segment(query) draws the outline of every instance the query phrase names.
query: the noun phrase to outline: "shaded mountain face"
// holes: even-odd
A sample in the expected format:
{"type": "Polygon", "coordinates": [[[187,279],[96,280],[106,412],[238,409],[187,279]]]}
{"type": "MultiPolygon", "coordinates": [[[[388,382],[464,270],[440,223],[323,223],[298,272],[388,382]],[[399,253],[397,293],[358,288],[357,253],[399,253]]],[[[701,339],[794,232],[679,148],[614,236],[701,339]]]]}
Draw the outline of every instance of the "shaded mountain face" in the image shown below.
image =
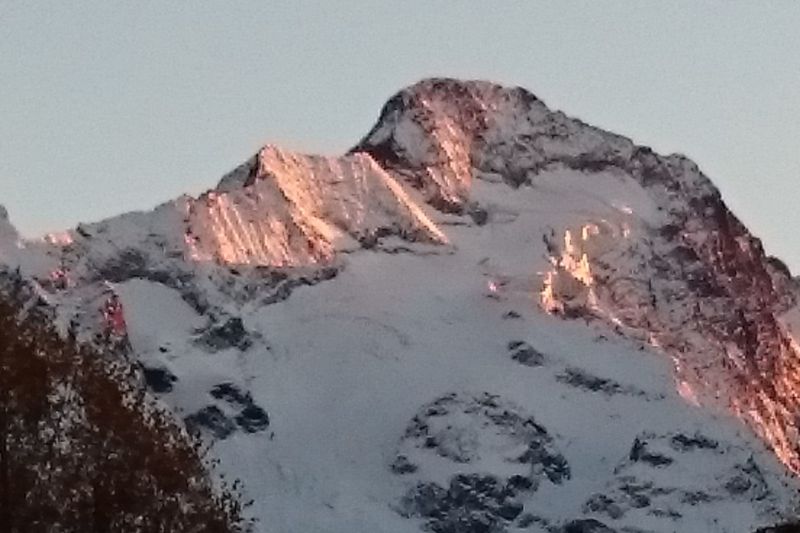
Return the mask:
{"type": "Polygon", "coordinates": [[[241,478],[265,531],[568,531],[745,531],[774,522],[789,507],[792,482],[782,470],[798,471],[796,379],[800,328],[796,286],[784,264],[771,257],[727,208],[718,191],[694,163],[680,155],[664,156],[552,110],[525,89],[433,78],[404,89],[386,103],[374,128],[347,154],[340,157],[303,156],[269,145],[198,198],[182,197],[147,212],[131,213],[23,244],[11,229],[0,231],[0,259],[35,280],[63,325],[88,342],[98,331],[126,340],[145,369],[151,391],[212,442],[226,472],[241,478]],[[770,450],[764,451],[728,414],[736,415],[770,450]]]}

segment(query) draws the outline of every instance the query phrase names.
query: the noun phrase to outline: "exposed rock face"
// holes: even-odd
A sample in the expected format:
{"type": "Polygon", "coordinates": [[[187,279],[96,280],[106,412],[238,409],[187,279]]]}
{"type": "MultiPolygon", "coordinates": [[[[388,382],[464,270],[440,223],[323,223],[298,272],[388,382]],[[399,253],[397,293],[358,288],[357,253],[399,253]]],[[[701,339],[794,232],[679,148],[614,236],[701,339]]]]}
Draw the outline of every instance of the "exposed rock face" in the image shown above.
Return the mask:
{"type": "Polygon", "coordinates": [[[217,385],[210,391],[210,395],[215,399],[223,401],[231,408],[239,412],[234,417],[237,424],[245,431],[249,433],[253,433],[265,430],[269,425],[269,418],[265,410],[254,403],[251,393],[242,391],[232,383],[222,383],[217,385]]]}
{"type": "Polygon", "coordinates": [[[420,484],[408,492],[401,504],[402,511],[408,516],[418,516],[427,520],[427,528],[435,533],[500,533],[506,531],[505,526],[522,514],[523,505],[515,499],[516,488],[508,484],[504,484],[493,476],[472,474],[473,475],[458,475],[451,479],[448,487],[444,488],[434,483],[420,484]]]}
{"type": "Polygon", "coordinates": [[[711,418],[675,398],[659,360],[672,362],[677,389],[690,404],[730,407],[760,435],[790,469],[800,470],[797,428],[800,315],[796,283],[781,261],[765,256],[761,245],[727,209],[716,189],[691,161],[680,155],[665,156],[551,110],[526,90],[482,83],[432,78],[405,89],[387,102],[375,127],[346,156],[304,156],[268,145],[199,198],[182,197],[148,212],[130,213],[40,240],[20,242],[0,212],[0,261],[36,280],[30,305],[51,305],[54,318],[84,340],[93,340],[102,328],[100,309],[112,294],[121,324],[129,324],[131,356],[141,359],[146,383],[194,429],[213,439],[231,473],[246,479],[263,521],[277,531],[406,531],[419,525],[441,533],[517,531],[585,532],[700,530],[727,532],[741,521],[748,529],[784,520],[778,474],[746,438],[710,423],[717,431],[696,430],[711,418]]]}
{"type": "Polygon", "coordinates": [[[583,370],[575,368],[568,367],[555,378],[558,380],[576,388],[591,392],[600,393],[609,396],[621,394],[625,395],[642,396],[647,396],[645,392],[630,385],[624,385],[610,379],[597,376],[590,374],[583,370]]]}
{"type": "Polygon", "coordinates": [[[765,255],[762,246],[727,209],[717,193],[691,163],[676,157],[662,158],[639,148],[627,163],[608,163],[637,180],[653,199],[661,215],[659,222],[634,229],[601,221],[588,221],[580,231],[566,228],[563,246],[554,245],[553,269],[546,278],[541,302],[549,310],[568,317],[595,316],[616,326],[626,334],[643,338],[667,352],[674,359],[680,388],[693,401],[716,399],[730,406],[762,435],[786,464],[795,470],[799,469],[795,415],[797,411],[796,380],[797,345],[792,330],[797,295],[790,276],[765,255]]]}
{"type": "MultiPolygon", "coordinates": [[[[81,224],[75,229],[17,246],[19,238],[3,209],[0,213],[0,260],[11,266],[23,266],[26,273],[44,284],[53,285],[52,279],[58,275],[58,291],[85,300],[104,283],[120,283],[139,278],[162,284],[180,292],[183,299],[201,314],[224,315],[222,301],[275,303],[284,300],[299,286],[311,285],[336,277],[342,266],[337,256],[366,248],[398,253],[416,246],[434,248],[447,243],[447,237],[429,218],[430,210],[392,174],[362,153],[334,157],[306,156],[267,146],[244,164],[223,178],[217,187],[196,198],[184,196],[148,211],[128,213],[95,223],[81,224]]],[[[82,330],[90,330],[94,324],[82,323],[82,330]]]]}
{"type": "Polygon", "coordinates": [[[166,393],[171,391],[175,382],[179,379],[167,369],[163,368],[144,367],[142,370],[146,384],[150,390],[156,393],[166,393]]]}
{"type": "Polygon", "coordinates": [[[521,413],[519,408],[493,394],[483,393],[477,395],[450,393],[422,407],[406,429],[391,467],[392,472],[416,479],[416,484],[409,489],[400,504],[400,513],[425,519],[428,530],[438,533],[477,532],[500,533],[522,514],[524,506],[520,498],[537,490],[542,478],[554,484],[562,484],[570,478],[570,468],[565,458],[557,449],[552,435],[532,417],[521,413]],[[435,469],[452,472],[446,487],[424,478],[432,463],[442,465],[435,469]],[[505,464],[505,475],[499,476],[485,474],[497,460],[505,464]],[[418,463],[428,465],[425,470],[418,473],[418,463]]]}
{"type": "Polygon", "coordinates": [[[207,406],[188,416],[184,420],[187,430],[191,433],[196,433],[204,431],[208,431],[216,439],[224,439],[231,435],[236,429],[235,425],[222,411],[218,406],[207,406]]]}
{"type": "Polygon", "coordinates": [[[476,464],[499,457],[505,463],[518,466],[514,476],[525,478],[531,487],[538,483],[538,476],[543,475],[554,484],[569,478],[570,470],[566,460],[554,447],[552,435],[532,417],[524,415],[515,406],[504,401],[497,395],[486,393],[475,395],[450,393],[422,407],[408,426],[402,438],[397,456],[402,463],[413,465],[413,458],[422,455],[433,455],[446,462],[457,465],[476,464]]]}
{"type": "Polygon", "coordinates": [[[544,354],[543,354],[537,350],[528,343],[523,341],[510,341],[507,346],[510,353],[511,351],[511,358],[523,365],[532,367],[544,365],[546,359],[544,354]]]}
{"type": "Polygon", "coordinates": [[[260,151],[256,157],[223,179],[218,188],[189,205],[187,239],[193,254],[199,257],[218,258],[227,263],[291,266],[330,262],[336,252],[343,245],[379,234],[395,234],[415,241],[446,242],[446,238],[416,205],[390,175],[365,154],[356,154],[335,158],[299,155],[269,146],[260,151]]]}
{"type": "Polygon", "coordinates": [[[221,440],[228,437],[238,429],[248,433],[256,433],[266,430],[269,426],[270,421],[267,412],[253,401],[252,394],[243,391],[234,384],[226,382],[216,385],[209,391],[209,395],[216,400],[215,404],[209,405],[188,416],[184,420],[190,432],[207,432],[215,438],[221,440]]]}
{"type": "Polygon", "coordinates": [[[798,470],[797,439],[794,416],[798,408],[794,382],[797,348],[791,329],[797,293],[788,274],[765,255],[760,242],[752,237],[721,201],[719,193],[708,185],[697,189],[699,174],[693,166],[639,151],[633,160],[618,168],[638,180],[652,196],[664,219],[660,223],[637,229],[588,222],[579,233],[567,228],[563,246],[554,245],[553,269],[548,275],[542,295],[543,306],[565,316],[594,316],[616,325],[626,334],[637,336],[663,348],[674,359],[680,388],[694,401],[705,401],[714,397],[729,405],[765,438],[789,467],[798,470]]]}
{"type": "Polygon", "coordinates": [[[0,205],[0,257],[2,257],[3,252],[3,248],[7,247],[14,246],[19,239],[19,236],[16,230],[9,220],[8,213],[4,206],[0,205]]]}
{"type": "Polygon", "coordinates": [[[632,444],[629,454],[615,469],[615,479],[599,492],[588,498],[583,506],[583,512],[610,520],[618,520],[625,516],[636,516],[639,523],[645,523],[648,517],[677,520],[697,506],[715,505],[721,502],[740,501],[758,507],[768,508],[775,496],[771,491],[759,466],[753,461],[751,453],[747,449],[720,443],[699,433],[690,435],[679,433],[663,435],[644,434],[637,437],[632,444]],[[725,462],[718,460],[726,456],[725,462]]]}
{"type": "Polygon", "coordinates": [[[251,336],[245,328],[240,317],[233,317],[228,319],[221,325],[213,326],[203,333],[197,341],[209,350],[221,350],[235,348],[245,352],[252,344],[251,336]]]}
{"type": "Polygon", "coordinates": [[[675,362],[678,385],[691,401],[718,402],[728,405],[761,435],[790,469],[800,470],[796,419],[800,406],[796,392],[800,357],[796,335],[800,334],[800,311],[796,310],[797,290],[785,265],[765,255],[762,245],[725,206],[719,192],[693,162],[680,155],[661,156],[622,137],[592,127],[548,109],[541,101],[523,89],[502,87],[487,83],[433,78],[401,91],[386,104],[377,125],[354,150],[368,153],[384,167],[392,169],[422,191],[435,207],[460,213],[467,206],[472,180],[496,176],[513,186],[537,186],[537,178],[551,169],[570,169],[586,175],[585,188],[592,190],[592,173],[609,172],[621,182],[636,184],[641,192],[640,206],[619,205],[616,219],[589,219],[544,236],[551,251],[553,268],[543,279],[542,304],[548,311],[570,317],[594,317],[662,348],[675,362]]]}

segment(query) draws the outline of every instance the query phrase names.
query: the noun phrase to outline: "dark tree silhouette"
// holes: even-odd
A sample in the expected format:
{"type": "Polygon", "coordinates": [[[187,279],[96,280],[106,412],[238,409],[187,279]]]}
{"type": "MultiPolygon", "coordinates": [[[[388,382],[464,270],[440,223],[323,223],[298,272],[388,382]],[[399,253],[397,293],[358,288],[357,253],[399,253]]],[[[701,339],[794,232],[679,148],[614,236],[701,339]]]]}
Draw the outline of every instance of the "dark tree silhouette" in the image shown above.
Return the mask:
{"type": "Polygon", "coordinates": [[[61,336],[52,325],[44,306],[37,306],[35,292],[17,276],[0,272],[5,282],[0,284],[0,532],[198,532],[223,533],[247,529],[238,500],[230,491],[214,488],[198,442],[193,439],[146,395],[130,362],[116,354],[77,344],[72,335],[61,336]]]}

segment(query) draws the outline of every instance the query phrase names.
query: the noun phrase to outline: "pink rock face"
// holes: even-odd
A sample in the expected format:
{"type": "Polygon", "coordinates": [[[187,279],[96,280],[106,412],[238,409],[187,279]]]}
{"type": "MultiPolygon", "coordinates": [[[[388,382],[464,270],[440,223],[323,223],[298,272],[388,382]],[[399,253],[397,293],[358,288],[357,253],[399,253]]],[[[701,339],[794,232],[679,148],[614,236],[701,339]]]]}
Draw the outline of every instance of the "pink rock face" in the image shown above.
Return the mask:
{"type": "MultiPolygon", "coordinates": [[[[375,126],[349,154],[339,157],[300,155],[269,145],[221,180],[219,186],[195,199],[186,197],[160,206],[151,212],[122,215],[66,234],[47,245],[65,251],[59,265],[50,251],[41,276],[61,267],[71,279],[93,279],[98,265],[110,265],[102,274],[141,275],[146,263],[191,272],[202,263],[229,267],[316,268],[334,264],[339,253],[393,235],[410,241],[437,244],[450,242],[434,213],[464,214],[483,199],[473,191],[476,180],[494,178],[513,187],[536,187],[542,176],[560,168],[579,176],[575,194],[593,193],[611,205],[617,200],[612,186],[599,180],[598,173],[610,174],[638,190],[638,206],[618,206],[615,220],[591,216],[553,227],[553,235],[545,235],[553,268],[541,274],[540,306],[565,317],[591,317],[661,348],[674,361],[677,389],[691,402],[721,404],[731,408],[767,441],[787,467],[800,472],[796,416],[800,414],[797,328],[800,320],[793,320],[798,292],[789,272],[780,262],[766,256],[761,245],[726,207],[717,189],[693,162],[680,155],[661,156],[626,139],[552,111],[525,89],[447,79],[428,79],[401,91],[386,103],[375,126]],[[132,250],[121,262],[111,252],[122,241],[132,250]]],[[[0,214],[0,252],[19,239],[3,210],[0,214]]]]}
{"type": "Polygon", "coordinates": [[[727,208],[718,191],[694,163],[680,155],[661,156],[622,138],[548,110],[542,102],[520,88],[509,89],[487,83],[429,79],[398,93],[385,106],[378,124],[354,150],[370,153],[383,167],[402,170],[407,181],[422,191],[433,207],[459,212],[470,199],[470,185],[477,174],[496,174],[513,186],[536,184],[537,175],[551,168],[569,168],[586,174],[585,189],[593,190],[592,172],[608,170],[635,181],[658,212],[642,228],[636,212],[631,223],[576,219],[574,227],[561,229],[562,238],[553,240],[552,271],[544,273],[541,303],[546,310],[568,317],[592,317],[660,347],[675,363],[677,389],[690,401],[728,405],[768,442],[780,459],[794,471],[800,471],[796,420],[800,407],[796,391],[800,388],[799,347],[789,319],[797,303],[797,288],[785,266],[765,254],[762,245],[727,208]]]}
{"type": "MultiPolygon", "coordinates": [[[[610,173],[637,186],[643,208],[620,206],[616,220],[578,219],[547,236],[552,268],[542,274],[541,305],[548,311],[568,317],[593,317],[661,348],[675,363],[677,388],[690,401],[728,405],[761,435],[789,468],[800,471],[797,443],[799,353],[791,318],[798,292],[787,269],[766,256],[760,243],[725,206],[718,191],[696,165],[681,155],[661,156],[628,140],[552,111],[528,91],[485,83],[431,78],[403,90],[387,102],[376,125],[349,154],[339,157],[306,156],[268,146],[220,181],[219,186],[196,199],[183,198],[146,213],[125,215],[83,228],[89,238],[72,231],[50,246],[68,249],[65,265],[47,264],[47,273],[63,266],[70,278],[92,278],[97,265],[108,265],[123,278],[147,263],[173,264],[203,264],[279,268],[315,267],[333,264],[339,253],[391,234],[414,242],[448,243],[448,235],[435,221],[434,211],[464,215],[481,197],[473,192],[474,180],[493,176],[513,187],[536,186],[539,177],[556,169],[566,169],[586,178],[575,186],[614,203],[614,192],[594,176],[599,172],[610,173]],[[127,258],[123,270],[110,253],[120,241],[143,253],[134,266],[127,258]]],[[[7,248],[19,239],[4,211],[0,212],[0,244],[7,248]]]]}
{"type": "MultiPolygon", "coordinates": [[[[784,473],[735,421],[705,412],[725,409],[743,419],[791,471],[800,472],[797,421],[800,414],[800,310],[797,285],[782,262],[766,256],[760,243],[727,208],[716,188],[694,163],[679,154],[666,156],[557,112],[523,89],[447,79],[429,79],[402,90],[386,103],[374,128],[347,154],[336,157],[303,155],[268,145],[198,198],[184,196],[145,212],[129,213],[22,244],[0,209],[0,274],[19,268],[30,284],[29,295],[81,341],[105,332],[143,363],[163,401],[225,445],[219,450],[228,475],[245,479],[263,523],[280,531],[377,531],[399,519],[396,510],[441,530],[472,521],[479,527],[590,527],[611,519],[616,530],[732,531],[769,521],[790,491],[772,482],[784,473]]],[[[415,531],[419,523],[407,522],[390,531],[415,531]]]]}

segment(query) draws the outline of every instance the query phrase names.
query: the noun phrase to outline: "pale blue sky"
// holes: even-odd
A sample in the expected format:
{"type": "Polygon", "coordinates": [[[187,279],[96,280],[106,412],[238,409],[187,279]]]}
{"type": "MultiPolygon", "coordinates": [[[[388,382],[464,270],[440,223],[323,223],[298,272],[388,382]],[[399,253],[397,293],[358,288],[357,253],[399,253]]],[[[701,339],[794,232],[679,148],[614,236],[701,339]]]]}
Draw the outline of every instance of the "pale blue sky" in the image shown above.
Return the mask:
{"type": "Polygon", "coordinates": [[[156,204],[185,192],[194,194],[213,186],[220,176],[268,141],[308,152],[339,153],[354,144],[372,125],[384,101],[399,88],[429,75],[490,79],[525,86],[555,108],[665,152],[680,151],[692,157],[719,186],[732,209],[766,242],[767,248],[800,272],[800,213],[798,187],[800,171],[800,2],[433,2],[427,1],[271,2],[59,1],[44,2],[0,0],[0,199],[22,231],[29,235],[156,204]]]}

